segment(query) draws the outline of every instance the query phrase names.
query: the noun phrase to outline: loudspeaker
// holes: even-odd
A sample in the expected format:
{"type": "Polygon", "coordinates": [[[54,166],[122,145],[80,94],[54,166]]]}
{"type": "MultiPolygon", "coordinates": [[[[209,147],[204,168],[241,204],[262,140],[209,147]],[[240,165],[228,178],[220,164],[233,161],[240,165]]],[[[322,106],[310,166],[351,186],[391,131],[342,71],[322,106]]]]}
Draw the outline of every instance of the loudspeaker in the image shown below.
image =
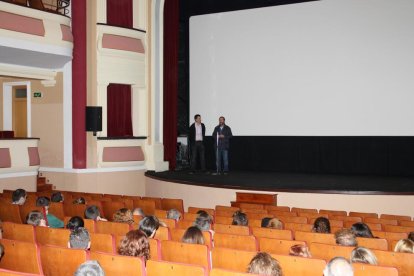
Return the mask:
{"type": "Polygon", "coordinates": [[[86,131],[91,131],[93,132],[102,131],[102,107],[98,106],[87,106],[86,109],[86,131]]]}

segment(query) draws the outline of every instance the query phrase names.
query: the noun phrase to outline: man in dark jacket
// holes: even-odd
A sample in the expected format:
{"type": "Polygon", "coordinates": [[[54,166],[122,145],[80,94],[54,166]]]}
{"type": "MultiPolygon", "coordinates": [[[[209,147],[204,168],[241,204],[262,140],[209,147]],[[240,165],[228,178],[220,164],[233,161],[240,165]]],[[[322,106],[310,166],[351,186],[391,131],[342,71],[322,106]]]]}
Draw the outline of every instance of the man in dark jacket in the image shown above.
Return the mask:
{"type": "Polygon", "coordinates": [[[232,132],[230,127],[225,124],[225,119],[222,115],[219,119],[219,125],[215,127],[212,135],[214,140],[215,149],[216,155],[216,166],[217,170],[216,173],[219,174],[223,171],[225,175],[229,172],[228,163],[228,154],[230,138],[232,137],[232,132]],[[221,165],[223,160],[223,166],[221,165]]]}
{"type": "Polygon", "coordinates": [[[201,168],[202,171],[206,171],[205,158],[205,150],[204,146],[205,134],[205,125],[201,121],[201,117],[198,113],[194,117],[195,122],[190,126],[189,131],[189,140],[191,148],[191,169],[192,173],[196,171],[197,165],[197,160],[199,156],[201,168]]]}

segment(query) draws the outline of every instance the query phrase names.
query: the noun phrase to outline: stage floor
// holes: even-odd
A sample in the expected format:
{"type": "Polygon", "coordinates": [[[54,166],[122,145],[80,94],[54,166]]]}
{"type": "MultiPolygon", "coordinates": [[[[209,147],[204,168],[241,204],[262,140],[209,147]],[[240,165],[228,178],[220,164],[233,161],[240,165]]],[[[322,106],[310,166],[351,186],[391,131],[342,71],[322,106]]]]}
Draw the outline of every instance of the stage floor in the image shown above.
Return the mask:
{"type": "Polygon", "coordinates": [[[147,171],[146,176],[160,180],[178,183],[211,187],[250,190],[310,193],[329,193],[352,194],[393,194],[410,195],[414,194],[414,177],[390,177],[376,176],[312,174],[261,172],[231,171],[228,175],[213,175],[210,173],[198,173],[190,174],[189,171],[169,171],[161,172],[147,171]]]}

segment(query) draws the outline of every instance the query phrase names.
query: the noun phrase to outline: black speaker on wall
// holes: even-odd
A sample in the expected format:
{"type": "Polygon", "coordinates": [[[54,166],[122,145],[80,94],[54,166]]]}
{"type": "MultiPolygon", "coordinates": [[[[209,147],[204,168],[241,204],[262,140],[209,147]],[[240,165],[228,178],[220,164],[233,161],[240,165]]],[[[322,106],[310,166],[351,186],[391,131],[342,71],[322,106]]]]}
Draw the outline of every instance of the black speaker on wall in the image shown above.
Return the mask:
{"type": "Polygon", "coordinates": [[[86,131],[92,131],[96,136],[96,132],[101,131],[102,131],[102,107],[98,106],[87,106],[86,109],[86,131]]]}

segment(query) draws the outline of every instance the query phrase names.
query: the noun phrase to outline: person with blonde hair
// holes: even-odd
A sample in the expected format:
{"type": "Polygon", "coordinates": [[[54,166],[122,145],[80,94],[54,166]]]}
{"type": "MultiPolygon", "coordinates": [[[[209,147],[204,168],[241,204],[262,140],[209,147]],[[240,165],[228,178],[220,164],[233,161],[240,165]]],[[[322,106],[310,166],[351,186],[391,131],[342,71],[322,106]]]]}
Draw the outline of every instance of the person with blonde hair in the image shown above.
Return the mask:
{"type": "Polygon", "coordinates": [[[263,252],[259,252],[253,257],[248,266],[247,272],[249,273],[270,276],[283,276],[282,268],[281,267],[278,261],[272,257],[267,253],[263,252]]]}
{"type": "Polygon", "coordinates": [[[267,228],[270,228],[282,230],[283,228],[283,224],[281,220],[280,222],[280,220],[276,218],[271,218],[273,219],[270,219],[267,225],[267,228]]]}
{"type": "Polygon", "coordinates": [[[185,232],[183,236],[181,241],[184,243],[199,244],[205,244],[204,237],[201,230],[198,227],[194,226],[190,226],[185,232]]]}
{"type": "Polygon", "coordinates": [[[133,224],[134,221],[132,211],[126,208],[121,208],[114,214],[113,215],[113,221],[115,222],[119,222],[124,223],[133,224]]]}
{"type": "Polygon", "coordinates": [[[291,247],[289,251],[289,255],[293,256],[297,256],[301,257],[310,258],[312,257],[308,247],[306,245],[300,244],[296,244],[291,247]]]}
{"type": "Polygon", "coordinates": [[[335,235],[336,244],[344,246],[354,246],[354,247],[358,245],[357,242],[355,234],[352,230],[348,229],[343,229],[336,232],[335,235]]]}
{"type": "Polygon", "coordinates": [[[409,253],[414,253],[414,242],[409,239],[402,239],[398,241],[394,249],[394,252],[409,253]]]}
{"type": "Polygon", "coordinates": [[[378,263],[377,259],[374,253],[370,250],[364,247],[356,247],[351,253],[350,262],[353,263],[362,263],[374,265],[377,265],[378,263]]]}
{"type": "Polygon", "coordinates": [[[150,247],[148,239],[146,234],[145,234],[139,230],[130,230],[122,240],[120,245],[118,249],[118,254],[127,256],[140,257],[144,257],[145,260],[148,260],[150,257],[150,247]]]}

